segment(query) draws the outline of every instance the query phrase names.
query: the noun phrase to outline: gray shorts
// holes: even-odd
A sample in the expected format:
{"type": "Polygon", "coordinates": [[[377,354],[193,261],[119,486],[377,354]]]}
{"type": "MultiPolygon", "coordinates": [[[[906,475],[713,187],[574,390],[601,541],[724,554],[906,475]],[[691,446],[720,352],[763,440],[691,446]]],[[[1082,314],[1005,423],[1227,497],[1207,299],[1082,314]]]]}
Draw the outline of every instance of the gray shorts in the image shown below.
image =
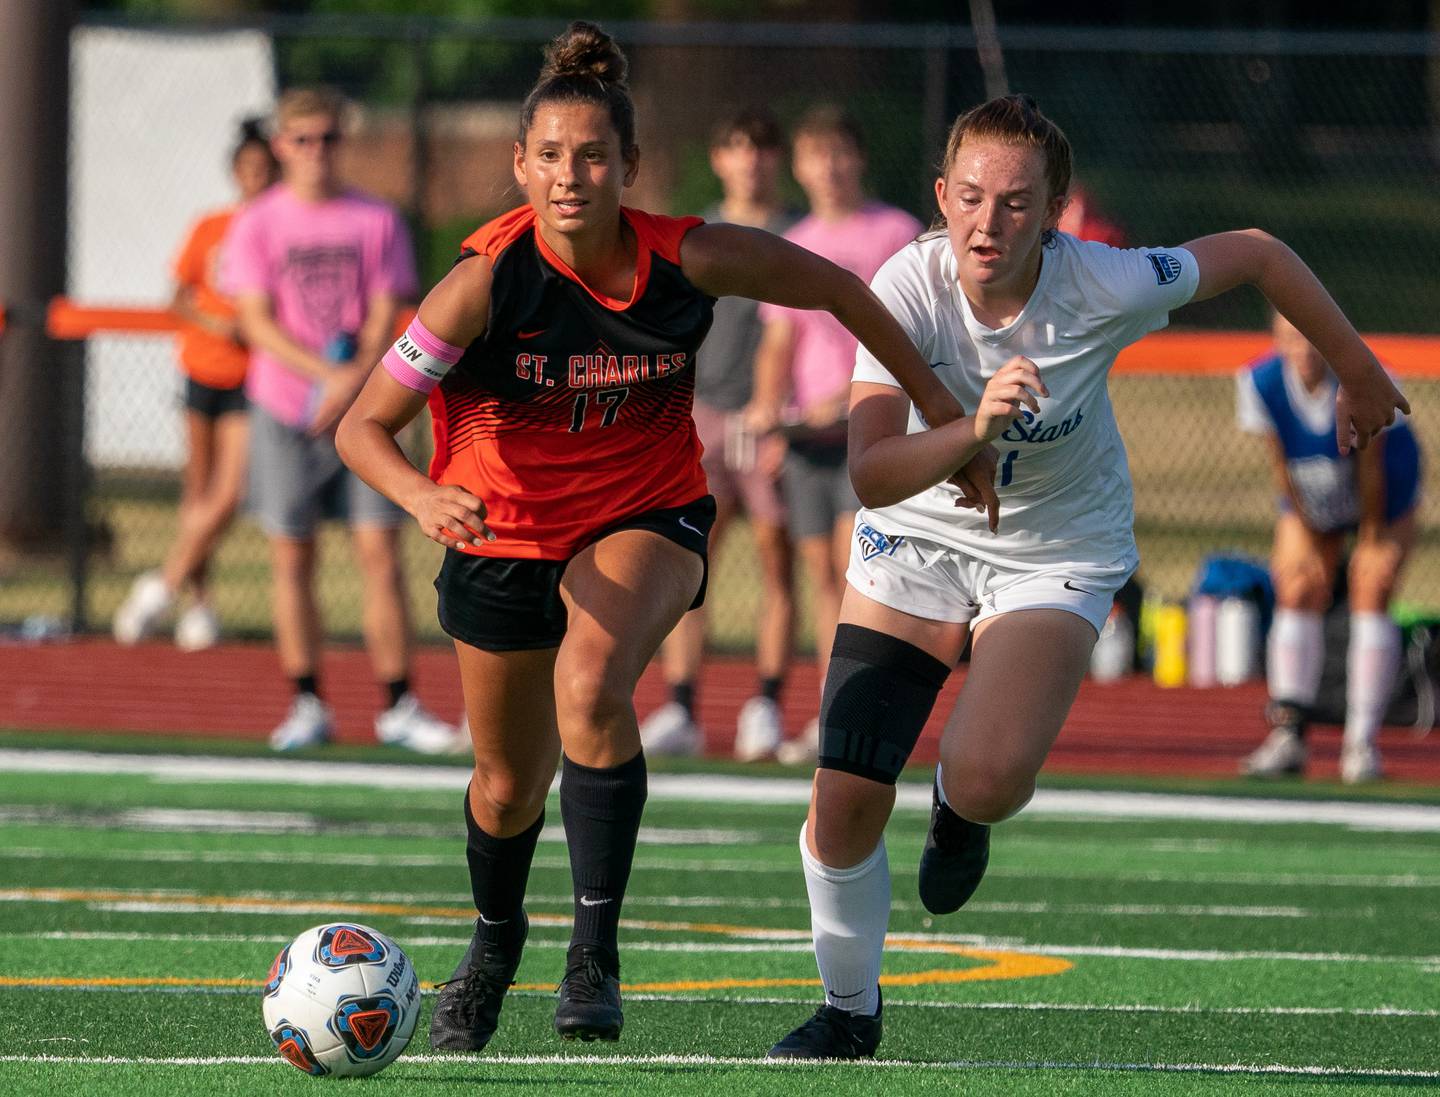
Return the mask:
{"type": "Polygon", "coordinates": [[[268,535],[299,539],[311,539],[320,520],[327,518],[346,520],[351,526],[398,527],[407,520],[406,512],[356,477],[340,460],[332,433],[314,437],[280,422],[259,405],[252,405],[248,510],[268,535]]]}
{"type": "Polygon", "coordinates": [[[785,459],[782,480],[789,534],[796,540],[830,535],[841,518],[855,513],[861,507],[849,477],[845,447],[792,445],[785,459]]]}

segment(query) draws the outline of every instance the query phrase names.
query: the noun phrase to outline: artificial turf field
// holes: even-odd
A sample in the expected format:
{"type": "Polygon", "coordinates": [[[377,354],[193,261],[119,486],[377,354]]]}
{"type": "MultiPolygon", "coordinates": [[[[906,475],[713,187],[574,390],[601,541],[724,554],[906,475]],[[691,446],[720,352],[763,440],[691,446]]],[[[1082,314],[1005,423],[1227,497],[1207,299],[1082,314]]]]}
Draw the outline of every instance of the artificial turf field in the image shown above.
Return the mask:
{"type": "Polygon", "coordinates": [[[1333,786],[1260,799],[1250,784],[1191,795],[1049,781],[1029,810],[996,830],[990,876],[960,915],[931,920],[915,898],[914,872],[926,820],[924,778],[906,785],[888,834],[895,898],[885,972],[886,1032],[877,1064],[765,1064],[764,1050],[811,1011],[819,996],[796,846],[806,784],[773,768],[769,786],[731,772],[656,773],[622,927],[627,1027],[618,1045],[564,1044],[549,1028],[572,906],[567,860],[553,802],[530,883],[531,940],[496,1038],[481,1056],[431,1055],[425,1041],[430,995],[409,1053],[372,1080],[310,1079],[275,1057],[260,1017],[258,988],[276,951],[303,928],[328,920],[362,921],[391,935],[407,950],[427,984],[448,977],[471,923],[458,802],[466,772],[456,765],[364,764],[380,752],[337,752],[291,763],[264,758],[19,749],[32,743],[0,737],[0,1094],[286,1094],[344,1090],[413,1094],[597,1092],[704,1094],[983,1094],[1196,1093],[1373,1094],[1440,1085],[1440,803],[1349,797],[1333,786]]]}

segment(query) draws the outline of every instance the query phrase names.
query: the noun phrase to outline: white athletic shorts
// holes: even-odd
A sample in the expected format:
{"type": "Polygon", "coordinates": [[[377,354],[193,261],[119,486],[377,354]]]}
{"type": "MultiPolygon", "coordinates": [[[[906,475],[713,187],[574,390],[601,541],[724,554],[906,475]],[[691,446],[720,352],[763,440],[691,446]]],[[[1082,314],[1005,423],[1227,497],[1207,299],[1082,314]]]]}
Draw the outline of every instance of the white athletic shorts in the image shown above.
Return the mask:
{"type": "Polygon", "coordinates": [[[862,520],[857,521],[846,581],[865,597],[902,612],[929,620],[971,624],[1011,611],[1047,608],[1065,610],[1085,619],[1099,634],[1111,610],[1114,595],[1134,571],[1134,564],[1124,560],[1111,565],[1069,563],[1036,570],[1009,569],[980,561],[952,547],[922,538],[889,535],[862,520]]]}

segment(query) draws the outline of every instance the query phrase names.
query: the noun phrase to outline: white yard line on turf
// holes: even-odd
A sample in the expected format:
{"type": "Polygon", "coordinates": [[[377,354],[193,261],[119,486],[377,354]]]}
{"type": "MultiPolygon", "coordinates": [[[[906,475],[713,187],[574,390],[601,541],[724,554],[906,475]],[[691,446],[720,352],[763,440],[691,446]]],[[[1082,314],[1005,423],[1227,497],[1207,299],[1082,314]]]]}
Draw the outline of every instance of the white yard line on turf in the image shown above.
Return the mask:
{"type": "MultiPolygon", "coordinates": [[[[276,758],[227,758],[169,755],[138,755],[4,748],[0,750],[0,772],[37,773],[76,773],[147,776],[165,782],[275,783],[422,790],[463,790],[470,772],[462,767],[302,761],[276,758]]],[[[1025,810],[1032,815],[1082,816],[1099,819],[1176,819],[1260,823],[1329,823],[1365,829],[1440,833],[1440,805],[1290,800],[1174,794],[1041,789],[1025,810]]],[[[650,799],[734,803],[807,804],[810,796],[809,780],[722,775],[651,774],[649,781],[650,799]]],[[[904,785],[900,787],[896,807],[929,811],[931,790],[923,786],[904,785]]]]}
{"type": "MultiPolygon", "coordinates": [[[[1030,942],[1022,938],[914,932],[891,935],[912,944],[912,951],[925,951],[924,944],[958,944],[979,949],[1001,948],[1064,958],[1076,956],[1209,963],[1253,961],[1282,962],[1399,965],[1425,968],[1440,965],[1440,955],[1419,956],[1266,950],[1177,949],[1030,942]]],[[[696,941],[667,942],[663,949],[656,943],[637,941],[626,946],[637,950],[700,953],[716,951],[805,951],[810,948],[809,937],[804,931],[782,928],[736,927],[736,934],[759,946],[751,950],[716,947],[726,942],[696,941]]],[[[151,904],[157,912],[186,912],[191,905],[204,913],[295,913],[292,903],[272,908],[247,906],[238,910],[226,906],[185,903],[184,893],[176,892],[174,905],[158,902],[151,904]]],[[[42,935],[48,939],[87,939],[84,932],[47,931],[42,935]]],[[[558,947],[564,943],[532,938],[527,948],[558,947]]],[[[26,901],[25,893],[0,892],[0,901],[26,901]]],[[[621,927],[643,931],[649,925],[622,918],[621,927]]],[[[312,912],[319,914],[335,914],[337,908],[317,903],[312,912]]],[[[463,944],[466,938],[436,937],[434,943],[463,944]]],[[[87,903],[91,909],[111,909],[122,904],[87,903]]],[[[143,904],[123,904],[124,909],[143,908],[143,904]]],[[[25,935],[0,933],[0,940],[25,935]]],[[[135,940],[152,939],[141,933],[135,940]]],[[[203,939],[187,935],[186,940],[203,939]]],[[[248,934],[237,939],[248,940],[248,934]]]]}
{"type": "MultiPolygon", "coordinates": [[[[830,1061],[822,1064],[794,1060],[698,1055],[447,1055],[417,1054],[403,1057],[406,1064],[559,1065],[596,1067],[693,1065],[747,1067],[801,1071],[831,1069],[869,1070],[906,1069],[939,1070],[975,1069],[1182,1073],[1213,1073],[1368,1078],[1440,1079],[1440,1071],[1310,1065],[1261,1064],[1078,1062],[1033,1060],[959,1060],[946,1062],[895,1060],[830,1061]]],[[[23,1055],[0,1055],[0,1061],[30,1064],[179,1066],[286,1065],[278,1056],[155,1057],[23,1055]]]]}
{"type": "MultiPolygon", "coordinates": [[[[988,869],[989,878],[1125,881],[1277,887],[1343,887],[1389,889],[1440,889],[1440,876],[1408,873],[1387,875],[1232,872],[1167,872],[1113,868],[1072,871],[1050,867],[1021,868],[1002,864],[988,869]]],[[[317,863],[315,853],[290,854],[261,851],[140,851],[128,849],[106,849],[96,846],[90,851],[41,847],[0,847],[0,859],[120,859],[142,861],[196,861],[202,863],[317,863]]],[[[731,873],[794,875],[797,869],[791,861],[769,864],[758,861],[705,860],[647,856],[642,849],[633,868],[714,875],[731,873]]],[[[459,864],[460,853],[450,855],[398,854],[326,854],[317,861],[326,865],[421,867],[447,867],[459,864]]],[[[533,868],[569,870],[568,858],[540,855],[533,861],[533,868]]],[[[83,817],[69,817],[65,824],[68,829],[84,828],[83,817]]],[[[892,857],[892,867],[906,863],[899,857],[892,857]]],[[[94,829],[113,830],[110,821],[94,829]]]]}
{"type": "MultiPolygon", "coordinates": [[[[1133,1003],[978,1002],[909,1000],[886,997],[887,1008],[957,1011],[1099,1013],[1162,1015],[1308,1016],[1374,1018],[1440,1019],[1440,1010],[1391,1007],[1328,1007],[1160,1005],[1133,1003]]],[[[162,994],[189,996],[254,996],[253,986],[115,986],[73,983],[62,988],[26,987],[22,990],[52,990],[59,993],[162,994]]],[[[713,1005],[746,1007],[762,1005],[814,1007],[814,997],[680,995],[645,992],[628,992],[625,1001],[696,1005],[713,1005]]],[[[551,998],[553,993],[512,989],[511,996],[551,998]]],[[[424,989],[421,996],[432,997],[437,991],[424,989]]]]}

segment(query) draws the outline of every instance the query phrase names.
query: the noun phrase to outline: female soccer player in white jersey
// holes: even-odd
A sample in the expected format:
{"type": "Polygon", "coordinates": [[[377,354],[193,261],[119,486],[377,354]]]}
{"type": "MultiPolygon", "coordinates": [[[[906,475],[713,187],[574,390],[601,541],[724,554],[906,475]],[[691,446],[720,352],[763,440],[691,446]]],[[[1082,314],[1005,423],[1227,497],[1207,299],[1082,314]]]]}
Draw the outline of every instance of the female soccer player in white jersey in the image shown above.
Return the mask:
{"type": "Polygon", "coordinates": [[[801,849],[826,1004],[770,1050],[773,1058],[854,1058],[873,1055],[881,1035],[879,976],[891,894],[883,831],[894,802],[894,784],[966,639],[973,632],[972,659],[962,693],[942,736],[931,824],[918,872],[920,896],[932,913],[952,913],[969,900],[988,863],[989,826],[1015,813],[1031,798],[1038,770],[1067,715],[1114,594],[1137,565],[1130,474],[1106,389],[1108,371],[1120,349],[1166,324],[1172,308],[1252,283],[1320,349],[1338,377],[1337,424],[1340,448],[1362,447],[1407,405],[1315,276],[1286,245],[1259,230],[1220,233],[1172,248],[1120,250],[1056,232],[1072,173],[1069,142],[1026,95],[994,99],[959,117],[951,129],[936,193],[943,225],[893,256],[872,284],[946,385],[973,414],[930,430],[894,377],[862,350],[851,394],[850,469],[862,503],[822,705],[820,758],[801,849]],[[996,484],[1004,523],[967,511],[945,479],[990,442],[1000,452],[996,484]]]}

